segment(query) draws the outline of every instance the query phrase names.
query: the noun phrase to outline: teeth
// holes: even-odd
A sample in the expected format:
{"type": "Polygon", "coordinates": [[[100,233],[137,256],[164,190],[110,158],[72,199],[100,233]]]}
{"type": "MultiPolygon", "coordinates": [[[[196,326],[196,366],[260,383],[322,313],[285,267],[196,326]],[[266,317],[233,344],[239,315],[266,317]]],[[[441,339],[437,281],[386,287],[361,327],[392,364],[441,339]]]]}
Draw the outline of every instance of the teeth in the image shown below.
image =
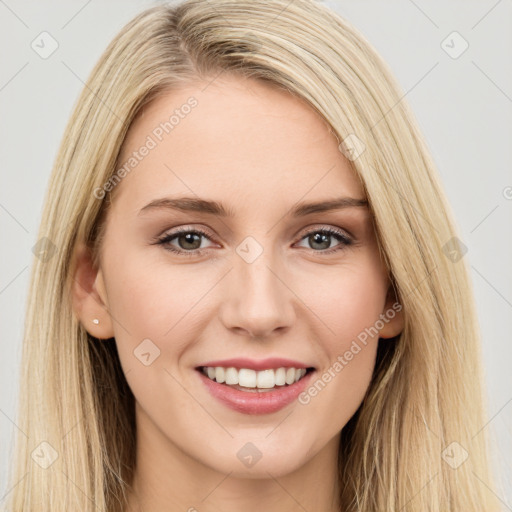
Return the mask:
{"type": "Polygon", "coordinates": [[[216,382],[234,386],[239,386],[248,388],[269,389],[279,386],[290,385],[299,380],[306,374],[306,369],[287,368],[269,369],[261,371],[257,371],[243,368],[239,369],[232,367],[227,368],[221,367],[203,367],[203,373],[216,382]]]}
{"type": "Polygon", "coordinates": [[[218,383],[222,383],[225,382],[225,369],[222,367],[216,367],[218,368],[214,368],[215,373],[214,377],[209,377],[213,380],[214,378],[218,383]]]}
{"type": "MultiPolygon", "coordinates": [[[[238,377],[237,384],[241,385],[241,386],[254,388],[257,387],[257,383],[259,384],[259,380],[258,375],[255,370],[249,369],[242,369],[238,371],[238,377]]],[[[258,386],[259,388],[263,386],[258,386]]]]}
{"type": "MultiPolygon", "coordinates": [[[[257,388],[273,388],[275,385],[275,373],[273,369],[261,371],[257,371],[257,388]]],[[[239,384],[245,387],[255,387],[253,386],[248,386],[244,381],[239,384]]]]}
{"type": "Polygon", "coordinates": [[[288,368],[286,372],[286,384],[290,385],[291,384],[294,382],[295,382],[295,370],[292,368],[288,368]]]}
{"type": "Polygon", "coordinates": [[[275,371],[275,385],[280,386],[281,386],[285,385],[286,381],[286,369],[284,368],[280,368],[276,370],[275,371]]]}
{"type": "Polygon", "coordinates": [[[233,367],[225,369],[225,383],[229,385],[235,385],[239,384],[239,378],[238,371],[234,368],[233,367]]]}

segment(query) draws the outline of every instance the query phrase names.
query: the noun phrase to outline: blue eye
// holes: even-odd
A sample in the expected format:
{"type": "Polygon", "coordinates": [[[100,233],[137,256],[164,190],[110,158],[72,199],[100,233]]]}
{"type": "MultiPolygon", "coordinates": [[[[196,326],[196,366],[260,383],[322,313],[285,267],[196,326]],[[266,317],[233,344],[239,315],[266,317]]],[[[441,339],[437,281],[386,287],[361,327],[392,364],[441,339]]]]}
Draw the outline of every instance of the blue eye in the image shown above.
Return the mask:
{"type": "MultiPolygon", "coordinates": [[[[207,248],[201,248],[201,238],[211,239],[208,233],[199,229],[191,229],[186,227],[180,228],[159,238],[156,243],[162,245],[166,250],[179,255],[188,257],[201,255],[209,249],[207,248]],[[176,239],[180,247],[174,246],[170,243],[176,239]]],[[[309,230],[300,240],[307,239],[308,243],[323,245],[327,244],[327,247],[321,247],[319,251],[313,250],[322,254],[328,254],[342,250],[346,247],[352,245],[353,241],[343,231],[332,228],[320,228],[320,229],[309,230]],[[330,247],[332,238],[336,239],[339,243],[333,247],[330,247]]]]}

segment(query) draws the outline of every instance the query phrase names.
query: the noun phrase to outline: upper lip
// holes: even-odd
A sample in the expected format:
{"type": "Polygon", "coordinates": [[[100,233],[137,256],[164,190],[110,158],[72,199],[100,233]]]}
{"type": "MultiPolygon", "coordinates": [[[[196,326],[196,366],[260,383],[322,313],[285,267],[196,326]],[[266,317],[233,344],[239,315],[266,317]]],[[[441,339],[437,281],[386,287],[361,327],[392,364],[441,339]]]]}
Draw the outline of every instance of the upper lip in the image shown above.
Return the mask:
{"type": "Polygon", "coordinates": [[[298,368],[312,368],[312,365],[308,365],[301,362],[285,358],[270,358],[259,360],[244,358],[231,358],[231,359],[208,361],[198,366],[198,368],[205,367],[234,367],[239,369],[243,368],[256,370],[257,371],[269,369],[277,369],[282,367],[291,368],[289,367],[298,368]]]}

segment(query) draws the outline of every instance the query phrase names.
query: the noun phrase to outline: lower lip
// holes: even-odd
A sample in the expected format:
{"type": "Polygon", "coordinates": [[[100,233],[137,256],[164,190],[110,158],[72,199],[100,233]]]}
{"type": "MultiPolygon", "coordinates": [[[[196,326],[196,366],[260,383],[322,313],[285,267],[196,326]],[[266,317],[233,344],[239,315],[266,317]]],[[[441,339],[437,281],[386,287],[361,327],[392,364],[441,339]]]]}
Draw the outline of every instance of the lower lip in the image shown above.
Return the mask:
{"type": "Polygon", "coordinates": [[[311,371],[298,381],[292,384],[274,391],[254,392],[247,392],[238,390],[212,380],[206,376],[199,369],[198,373],[211,395],[228,407],[238,412],[255,415],[258,414],[267,414],[279,411],[297,399],[301,392],[305,389],[315,372],[311,371]]]}

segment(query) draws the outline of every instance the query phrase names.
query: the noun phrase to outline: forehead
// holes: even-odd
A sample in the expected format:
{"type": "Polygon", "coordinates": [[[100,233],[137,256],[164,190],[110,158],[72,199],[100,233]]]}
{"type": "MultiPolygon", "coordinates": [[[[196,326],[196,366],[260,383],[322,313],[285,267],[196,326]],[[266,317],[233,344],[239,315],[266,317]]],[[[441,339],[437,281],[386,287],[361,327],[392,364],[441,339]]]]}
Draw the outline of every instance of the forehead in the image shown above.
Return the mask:
{"type": "Polygon", "coordinates": [[[325,120],[304,101],[287,92],[259,80],[232,77],[192,85],[164,93],[146,106],[131,126],[124,143],[117,168],[124,166],[128,171],[115,192],[131,203],[139,205],[164,194],[191,193],[201,197],[225,197],[259,206],[281,203],[292,204],[303,199],[313,200],[317,197],[336,197],[340,196],[363,197],[363,192],[358,179],[349,162],[338,149],[338,142],[325,120]]]}

